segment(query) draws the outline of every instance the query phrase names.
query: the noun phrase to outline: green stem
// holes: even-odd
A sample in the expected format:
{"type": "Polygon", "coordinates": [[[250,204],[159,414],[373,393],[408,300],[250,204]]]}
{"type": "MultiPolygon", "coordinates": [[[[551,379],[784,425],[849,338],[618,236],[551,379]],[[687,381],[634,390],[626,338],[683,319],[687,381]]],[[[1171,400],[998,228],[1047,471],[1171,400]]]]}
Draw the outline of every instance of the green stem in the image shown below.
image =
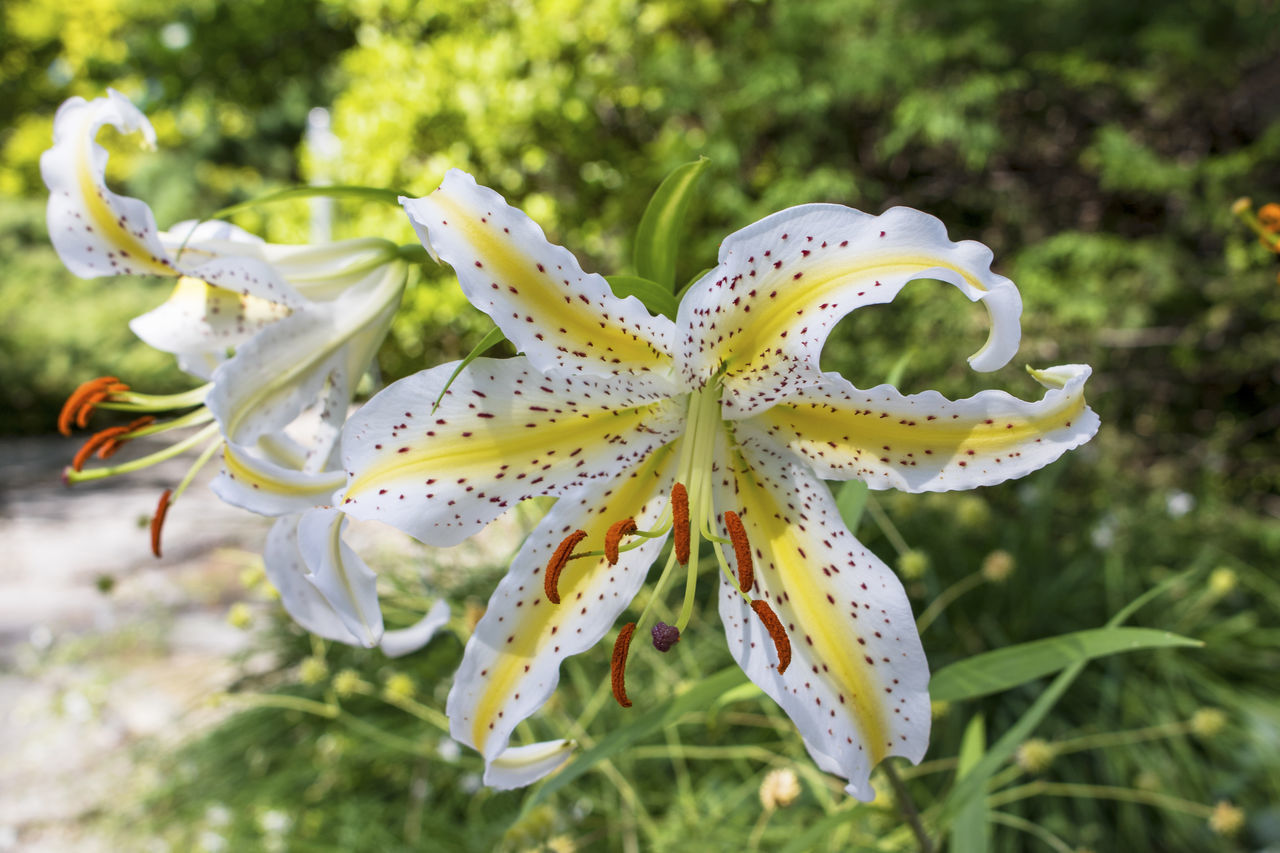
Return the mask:
{"type": "Polygon", "coordinates": [[[70,484],[97,480],[120,474],[129,473],[147,468],[158,463],[177,456],[197,446],[218,433],[218,424],[211,424],[184,440],[158,452],[118,465],[81,471],[77,472],[68,468],[64,473],[66,481],[70,484]]]}
{"type": "Polygon", "coordinates": [[[866,510],[900,556],[904,555],[911,549],[877,501],[869,495],[866,502],[866,510]]]}
{"type": "Polygon", "coordinates": [[[980,571],[976,571],[954,583],[935,598],[917,620],[917,631],[922,634],[941,614],[947,607],[962,595],[981,585],[985,579],[980,571]]]}
{"type": "Polygon", "coordinates": [[[924,827],[917,809],[908,789],[896,772],[891,761],[881,762],[880,767],[893,789],[895,797],[903,816],[916,838],[921,853],[933,853],[934,845],[924,827]]]}

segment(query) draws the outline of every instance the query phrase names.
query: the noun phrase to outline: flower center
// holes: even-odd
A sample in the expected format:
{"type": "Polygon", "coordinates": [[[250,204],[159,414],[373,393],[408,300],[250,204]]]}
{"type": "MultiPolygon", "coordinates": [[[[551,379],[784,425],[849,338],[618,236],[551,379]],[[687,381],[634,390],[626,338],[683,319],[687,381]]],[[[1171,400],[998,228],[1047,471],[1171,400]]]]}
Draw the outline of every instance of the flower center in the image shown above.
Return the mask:
{"type": "Polygon", "coordinates": [[[764,599],[753,599],[754,574],[751,547],[742,520],[734,510],[725,510],[722,524],[729,538],[717,536],[713,492],[718,458],[723,458],[724,442],[728,440],[721,415],[721,382],[715,381],[698,391],[689,393],[687,401],[687,423],[679,451],[677,473],[670,500],[654,530],[640,530],[631,516],[614,523],[608,530],[602,549],[573,553],[588,535],[580,529],[566,537],[551,557],[544,573],[545,594],[551,603],[559,604],[558,580],[569,560],[604,556],[611,566],[617,562],[620,552],[639,546],[642,539],[672,535],[673,546],[648,603],[637,620],[625,624],[616,640],[611,661],[611,678],[614,697],[624,707],[631,706],[625,690],[624,674],[631,641],[638,624],[645,624],[677,564],[686,570],[683,603],[675,626],[656,621],[652,631],[655,647],[664,652],[677,642],[691,620],[696,596],[700,545],[706,538],[721,569],[757,615],[775,643],[779,672],[785,671],[791,657],[790,642],[777,616],[764,599]],[[731,547],[737,572],[730,570],[723,548],[731,547]],[[625,537],[642,537],[628,544],[621,544],[625,537]]]}

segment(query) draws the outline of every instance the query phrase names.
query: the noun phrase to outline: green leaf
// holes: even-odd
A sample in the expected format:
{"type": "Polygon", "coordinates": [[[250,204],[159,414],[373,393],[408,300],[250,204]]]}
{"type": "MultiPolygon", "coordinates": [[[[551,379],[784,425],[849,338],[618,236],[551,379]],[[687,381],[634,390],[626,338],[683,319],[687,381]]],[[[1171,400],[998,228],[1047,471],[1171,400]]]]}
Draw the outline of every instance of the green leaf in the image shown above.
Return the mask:
{"type": "Polygon", "coordinates": [[[226,207],[212,214],[209,219],[220,219],[235,213],[262,205],[302,198],[319,197],[352,198],[398,205],[402,192],[388,189],[350,185],[328,185],[326,186],[304,186],[289,188],[273,192],[226,207]]]}
{"type": "Polygon", "coordinates": [[[674,292],[676,257],[687,211],[699,178],[711,161],[704,157],[678,167],[666,177],[651,199],[642,217],[636,236],[633,258],[633,264],[638,275],[656,282],[674,292]]]}
{"type": "MultiPolygon", "coordinates": [[[[959,780],[944,800],[936,822],[944,838],[953,819],[972,799],[981,795],[989,779],[1040,723],[1083,670],[1088,659],[1082,659],[1063,670],[1010,729],[997,741],[963,778],[959,780]]],[[[1140,608],[1185,579],[1188,572],[1170,577],[1154,588],[1144,593],[1120,611],[1108,621],[1106,628],[1115,628],[1140,608]]]]}
{"type": "Polygon", "coordinates": [[[862,480],[849,480],[842,485],[836,498],[837,507],[842,520],[850,532],[856,536],[857,529],[866,506],[869,493],[869,486],[862,480]]]}
{"type": "Polygon", "coordinates": [[[493,346],[506,339],[503,332],[495,326],[485,336],[458,364],[450,376],[433,405],[433,414],[438,407],[449,387],[465,367],[493,346]]]}
{"type": "Polygon", "coordinates": [[[1199,646],[1201,642],[1168,632],[1153,629],[1116,627],[1086,630],[1003,648],[974,656],[950,665],[934,673],[930,683],[930,697],[936,701],[956,701],[974,698],[1006,690],[1058,671],[1072,664],[1127,651],[1151,648],[1199,646]]]}
{"type": "MultiPolygon", "coordinates": [[[[952,853],[985,853],[990,850],[990,824],[985,797],[973,797],[961,808],[954,819],[952,853]]],[[[963,778],[977,765],[985,751],[986,745],[984,720],[981,714],[977,714],[970,721],[963,735],[958,756],[957,779],[963,778]]]]}
{"type": "Polygon", "coordinates": [[[911,348],[902,353],[892,366],[883,383],[896,387],[900,384],[903,375],[908,365],[915,353],[915,349],[911,348]]]}
{"type": "Polygon", "coordinates": [[[673,723],[686,713],[703,710],[712,704],[719,695],[742,684],[747,677],[739,667],[732,666],[701,680],[689,689],[675,697],[662,708],[646,712],[638,709],[630,711],[633,721],[610,732],[549,779],[526,800],[523,811],[527,813],[554,793],[591,769],[598,763],[618,754],[634,743],[673,723]]]}
{"type": "Polygon", "coordinates": [[[629,296],[636,296],[651,314],[662,315],[674,319],[678,304],[671,290],[649,279],[630,275],[613,275],[605,277],[615,295],[624,299],[629,296]]]}

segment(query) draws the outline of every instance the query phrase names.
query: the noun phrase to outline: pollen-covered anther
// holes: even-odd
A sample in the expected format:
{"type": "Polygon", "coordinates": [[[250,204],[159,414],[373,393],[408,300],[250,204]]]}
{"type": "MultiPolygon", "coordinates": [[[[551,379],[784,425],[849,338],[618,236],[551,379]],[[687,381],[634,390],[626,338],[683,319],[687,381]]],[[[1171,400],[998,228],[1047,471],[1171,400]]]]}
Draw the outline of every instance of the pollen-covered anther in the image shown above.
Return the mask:
{"type": "Polygon", "coordinates": [[[150,527],[151,548],[155,557],[161,557],[161,532],[170,504],[172,490],[165,489],[158,502],[156,510],[151,520],[150,527]]]}
{"type": "Polygon", "coordinates": [[[687,566],[690,556],[690,518],[688,494],[684,485],[678,482],[672,487],[671,496],[671,504],[673,523],[673,538],[676,557],[679,564],[687,566]]]}
{"type": "Polygon", "coordinates": [[[728,532],[735,555],[735,560],[740,591],[745,594],[754,586],[754,572],[751,551],[745,529],[737,513],[731,510],[726,510],[723,515],[725,526],[728,532]]]}
{"type": "Polygon", "coordinates": [[[66,400],[59,414],[58,427],[60,434],[70,436],[73,421],[82,428],[86,426],[88,418],[97,404],[108,398],[111,394],[129,390],[129,386],[112,376],[102,376],[82,383],[66,400]]]}
{"type": "Polygon", "coordinates": [[[106,459],[115,454],[123,444],[133,438],[130,434],[155,422],[156,418],[151,415],[145,415],[134,420],[124,427],[124,432],[117,434],[104,443],[98,450],[97,455],[100,459],[106,459]]]}
{"type": "Polygon", "coordinates": [[[620,706],[626,708],[631,707],[632,703],[626,695],[625,682],[625,668],[631,640],[637,624],[631,621],[622,627],[615,643],[611,660],[611,684],[613,696],[620,706]]]}
{"type": "Polygon", "coordinates": [[[604,553],[609,565],[615,565],[619,558],[619,546],[622,538],[635,533],[638,528],[634,518],[627,518],[612,524],[606,533],[604,545],[604,553]]]}
{"type": "Polygon", "coordinates": [[[680,630],[675,626],[659,621],[651,628],[652,643],[658,651],[665,653],[676,643],[680,640],[680,630]]]}
{"type": "Polygon", "coordinates": [[[791,646],[790,641],[779,619],[768,603],[761,599],[757,599],[750,602],[752,608],[760,619],[774,643],[778,658],[778,664],[777,669],[779,674],[784,673],[791,660],[791,646]]]}
{"type": "Polygon", "coordinates": [[[550,559],[545,569],[544,588],[547,599],[554,604],[559,604],[558,581],[562,571],[572,555],[574,549],[587,535],[586,531],[580,529],[573,532],[562,541],[550,559]]]}
{"type": "Polygon", "coordinates": [[[94,451],[107,446],[119,437],[129,431],[129,427],[124,425],[107,428],[94,434],[86,440],[73,457],[71,464],[71,469],[77,472],[82,470],[85,462],[94,451]]]}

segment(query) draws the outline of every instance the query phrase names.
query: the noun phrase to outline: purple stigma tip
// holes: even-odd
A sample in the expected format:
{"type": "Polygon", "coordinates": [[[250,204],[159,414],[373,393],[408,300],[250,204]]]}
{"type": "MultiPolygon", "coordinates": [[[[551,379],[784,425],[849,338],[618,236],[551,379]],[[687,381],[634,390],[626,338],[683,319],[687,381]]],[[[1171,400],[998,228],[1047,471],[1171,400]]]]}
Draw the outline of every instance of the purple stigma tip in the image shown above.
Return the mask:
{"type": "Polygon", "coordinates": [[[651,630],[653,644],[656,649],[661,652],[667,652],[680,638],[680,633],[677,627],[661,622],[657,622],[651,630]]]}

